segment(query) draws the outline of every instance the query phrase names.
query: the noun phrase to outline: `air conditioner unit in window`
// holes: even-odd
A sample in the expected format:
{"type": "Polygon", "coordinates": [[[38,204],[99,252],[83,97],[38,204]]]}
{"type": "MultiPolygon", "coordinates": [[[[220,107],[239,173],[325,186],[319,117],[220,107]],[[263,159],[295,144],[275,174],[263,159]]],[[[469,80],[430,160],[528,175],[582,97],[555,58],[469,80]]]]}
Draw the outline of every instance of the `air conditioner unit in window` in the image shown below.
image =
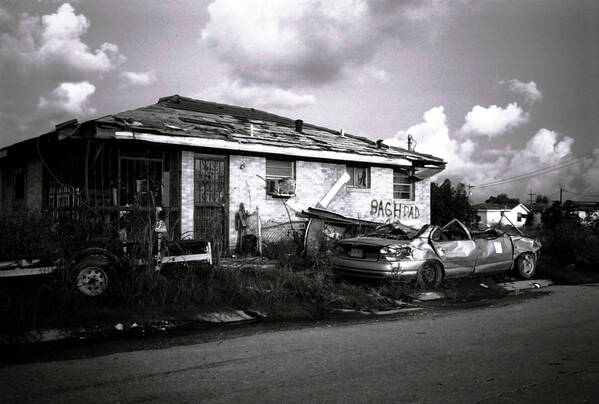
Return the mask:
{"type": "Polygon", "coordinates": [[[267,179],[267,194],[276,197],[290,197],[295,196],[295,181],[290,178],[284,178],[280,179],[267,179]]]}

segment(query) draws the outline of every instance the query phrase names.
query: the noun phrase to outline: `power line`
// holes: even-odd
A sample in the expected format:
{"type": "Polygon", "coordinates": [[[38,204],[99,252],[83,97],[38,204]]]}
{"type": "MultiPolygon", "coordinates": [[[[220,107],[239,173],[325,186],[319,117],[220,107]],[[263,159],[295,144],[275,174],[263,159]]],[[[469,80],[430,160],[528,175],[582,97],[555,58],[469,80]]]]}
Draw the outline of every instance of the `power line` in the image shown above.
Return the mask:
{"type": "Polygon", "coordinates": [[[571,191],[564,189],[563,190],[563,191],[571,194],[583,197],[599,198],[599,195],[594,195],[582,194],[571,191]]]}
{"type": "Polygon", "coordinates": [[[552,170],[562,168],[573,164],[577,162],[581,159],[588,157],[591,153],[589,154],[570,159],[556,164],[544,167],[522,174],[515,176],[497,180],[487,183],[479,185],[473,187],[484,187],[499,184],[505,182],[510,182],[517,179],[524,177],[534,176],[535,174],[542,173],[547,170],[552,171],[552,170]]]}
{"type": "Polygon", "coordinates": [[[473,185],[472,188],[485,188],[493,186],[505,184],[525,179],[531,178],[538,175],[546,174],[553,171],[573,165],[589,157],[589,156],[593,154],[592,152],[585,155],[569,159],[559,163],[538,169],[522,174],[515,176],[497,180],[488,183],[477,185],[473,185]]]}

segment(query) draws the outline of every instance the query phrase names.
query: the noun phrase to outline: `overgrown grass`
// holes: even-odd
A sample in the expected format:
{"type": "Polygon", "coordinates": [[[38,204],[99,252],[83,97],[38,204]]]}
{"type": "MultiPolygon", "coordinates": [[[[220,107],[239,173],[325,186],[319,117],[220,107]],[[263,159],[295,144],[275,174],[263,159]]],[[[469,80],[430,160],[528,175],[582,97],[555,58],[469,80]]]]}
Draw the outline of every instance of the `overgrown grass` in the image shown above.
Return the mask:
{"type": "MultiPolygon", "coordinates": [[[[409,291],[403,284],[378,284],[364,285],[335,281],[330,272],[330,240],[324,240],[319,255],[305,256],[300,237],[297,238],[264,245],[263,255],[278,262],[277,269],[261,270],[248,266],[238,269],[228,269],[224,266],[195,263],[181,264],[165,267],[160,271],[154,271],[152,266],[114,268],[109,275],[109,287],[105,293],[96,297],[83,296],[76,288],[74,274],[69,272],[68,266],[59,269],[55,275],[0,280],[0,334],[36,328],[85,326],[120,322],[130,320],[135,321],[166,318],[191,319],[201,312],[229,309],[252,309],[267,312],[271,319],[308,318],[321,315],[337,308],[362,309],[376,309],[384,306],[379,297],[384,295],[397,299],[404,297],[409,291]]],[[[22,218],[14,233],[3,235],[2,244],[5,259],[10,255],[21,258],[25,251],[39,252],[46,244],[50,250],[53,241],[63,236],[66,240],[88,237],[93,228],[66,222],[57,226],[39,215],[22,218]],[[18,244],[24,248],[12,250],[6,246],[18,244]]],[[[144,227],[140,232],[141,247],[149,244],[144,227]]]]}
{"type": "Polygon", "coordinates": [[[566,221],[552,228],[545,228],[539,231],[539,236],[543,244],[542,253],[554,259],[563,264],[579,264],[596,268],[599,263],[599,229],[583,226],[573,221],[566,221]]]}
{"type": "Polygon", "coordinates": [[[325,270],[314,268],[304,271],[283,267],[268,271],[233,270],[196,264],[189,264],[165,269],[159,272],[128,271],[112,277],[109,289],[103,295],[92,298],[81,295],[68,277],[48,277],[43,280],[30,278],[17,280],[8,289],[4,283],[0,296],[0,315],[3,319],[0,332],[59,326],[80,326],[131,319],[156,318],[166,315],[181,318],[191,318],[200,312],[228,309],[253,309],[267,312],[272,319],[283,319],[319,316],[335,308],[369,309],[381,306],[372,287],[343,282],[334,282],[325,270]]]}

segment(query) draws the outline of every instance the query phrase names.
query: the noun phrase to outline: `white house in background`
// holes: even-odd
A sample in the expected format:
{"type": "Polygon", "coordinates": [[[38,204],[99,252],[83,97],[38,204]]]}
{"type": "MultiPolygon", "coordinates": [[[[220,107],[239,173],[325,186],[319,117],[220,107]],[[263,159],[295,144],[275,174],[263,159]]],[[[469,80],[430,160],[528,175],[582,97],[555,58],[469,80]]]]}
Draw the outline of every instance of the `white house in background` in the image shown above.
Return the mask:
{"type": "Polygon", "coordinates": [[[591,224],[595,221],[599,219],[599,201],[575,201],[567,200],[563,206],[568,210],[574,213],[579,219],[581,223],[586,224],[591,224]]]}
{"type": "Polygon", "coordinates": [[[521,203],[514,205],[505,205],[484,203],[472,206],[476,215],[480,216],[480,225],[485,226],[490,226],[501,221],[502,216],[505,216],[508,220],[503,220],[502,224],[509,224],[510,221],[515,227],[521,227],[525,224],[527,216],[533,212],[525,205],[521,203]]]}

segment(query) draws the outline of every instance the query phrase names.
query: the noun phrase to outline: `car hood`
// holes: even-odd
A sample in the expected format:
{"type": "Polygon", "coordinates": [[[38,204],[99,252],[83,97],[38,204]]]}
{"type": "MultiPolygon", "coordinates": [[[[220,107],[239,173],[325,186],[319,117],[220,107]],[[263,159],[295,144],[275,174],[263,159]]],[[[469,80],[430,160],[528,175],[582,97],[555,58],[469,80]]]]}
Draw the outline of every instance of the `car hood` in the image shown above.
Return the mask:
{"type": "Polygon", "coordinates": [[[350,245],[354,245],[379,246],[400,245],[404,245],[411,244],[414,240],[401,240],[385,238],[362,236],[363,237],[358,237],[340,240],[338,244],[350,245]]]}

